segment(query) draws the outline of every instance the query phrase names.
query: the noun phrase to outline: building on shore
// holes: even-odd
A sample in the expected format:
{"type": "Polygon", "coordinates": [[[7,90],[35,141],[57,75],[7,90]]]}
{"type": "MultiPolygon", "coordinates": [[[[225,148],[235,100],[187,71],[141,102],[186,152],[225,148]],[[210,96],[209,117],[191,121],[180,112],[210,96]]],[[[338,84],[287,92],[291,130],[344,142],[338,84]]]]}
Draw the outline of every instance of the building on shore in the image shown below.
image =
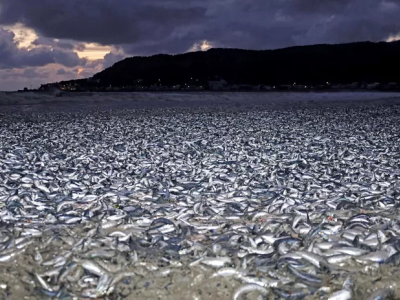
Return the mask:
{"type": "Polygon", "coordinates": [[[221,79],[208,81],[208,85],[210,90],[222,90],[227,85],[227,81],[223,80],[225,79],[219,78],[221,79]]]}

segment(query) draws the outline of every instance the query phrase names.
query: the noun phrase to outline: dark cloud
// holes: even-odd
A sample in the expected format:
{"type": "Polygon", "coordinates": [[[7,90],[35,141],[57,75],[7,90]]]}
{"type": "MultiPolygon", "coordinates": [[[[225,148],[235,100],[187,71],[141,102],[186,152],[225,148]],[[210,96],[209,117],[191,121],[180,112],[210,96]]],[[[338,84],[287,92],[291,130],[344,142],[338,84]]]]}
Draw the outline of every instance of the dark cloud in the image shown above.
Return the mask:
{"type": "Polygon", "coordinates": [[[138,41],[145,39],[170,33],[175,27],[182,26],[202,19],[206,9],[198,6],[190,7],[179,5],[168,4],[169,2],[146,1],[104,0],[71,0],[67,1],[61,0],[40,0],[36,1],[24,0],[1,0],[0,22],[4,24],[13,24],[17,22],[21,22],[28,26],[33,28],[46,37],[69,39],[87,42],[95,42],[103,44],[119,44],[138,41]]]}
{"type": "Polygon", "coordinates": [[[78,57],[76,53],[72,51],[68,51],[60,49],[52,49],[48,47],[38,47],[30,50],[23,48],[18,48],[13,39],[14,37],[14,33],[0,28],[0,67],[5,68],[16,68],[29,67],[42,66],[53,63],[60,64],[69,67],[73,67],[85,64],[87,60],[78,57]]]}
{"type": "Polygon", "coordinates": [[[64,78],[69,79],[75,79],[77,76],[77,72],[74,72],[70,70],[66,70],[65,68],[59,68],[56,72],[55,74],[64,78]]]}
{"type": "Polygon", "coordinates": [[[23,71],[23,73],[19,76],[27,78],[46,78],[50,75],[49,74],[48,72],[38,72],[36,69],[32,68],[28,68],[23,71]]]}
{"type": "Polygon", "coordinates": [[[125,55],[121,53],[117,53],[111,52],[105,55],[103,61],[102,59],[103,68],[106,68],[111,66],[115,63],[123,59],[127,55],[125,55]]]}
{"type": "Polygon", "coordinates": [[[39,37],[31,43],[33,44],[31,45],[38,46],[47,46],[53,48],[63,49],[68,50],[76,50],[81,51],[85,50],[85,45],[82,43],[77,43],[73,41],[68,41],[62,40],[62,41],[55,39],[43,37],[39,37]]]}
{"type": "MultiPolygon", "coordinates": [[[[58,39],[83,42],[91,42],[107,45],[118,45],[131,55],[145,55],[159,53],[177,53],[187,51],[195,44],[207,39],[216,47],[231,47],[261,49],[320,43],[335,43],[370,40],[375,41],[383,40],[400,32],[400,0],[177,0],[138,0],[134,1],[120,0],[0,0],[0,23],[9,25],[20,22],[33,29],[42,37],[34,43],[66,50],[71,50],[84,46],[53,40],[58,39]]],[[[117,57],[113,53],[104,64],[108,66],[117,57]]]]}
{"type": "Polygon", "coordinates": [[[63,68],[59,68],[56,73],[58,75],[63,75],[67,73],[67,71],[63,68]]]}
{"type": "MultiPolygon", "coordinates": [[[[304,0],[300,1],[292,1],[292,5],[288,6],[287,12],[300,14],[303,15],[307,15],[311,14],[318,15],[343,14],[349,4],[351,4],[352,0],[304,0]]],[[[365,1],[368,2],[368,0],[365,1]]]]}

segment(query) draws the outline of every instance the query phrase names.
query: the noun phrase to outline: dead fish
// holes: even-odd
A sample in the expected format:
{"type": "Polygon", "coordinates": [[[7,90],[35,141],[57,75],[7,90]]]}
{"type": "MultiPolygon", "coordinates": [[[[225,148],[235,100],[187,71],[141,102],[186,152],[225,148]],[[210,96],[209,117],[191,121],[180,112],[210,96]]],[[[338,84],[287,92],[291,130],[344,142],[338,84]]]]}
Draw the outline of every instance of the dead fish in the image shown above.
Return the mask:
{"type": "MultiPolygon", "coordinates": [[[[0,263],[10,271],[10,277],[20,273],[17,261],[31,261],[34,272],[21,279],[23,289],[35,285],[42,296],[57,299],[76,297],[89,298],[112,298],[118,295],[120,285],[135,285],[143,279],[167,276],[190,268],[193,272],[214,278],[230,277],[244,285],[231,293],[237,299],[248,293],[289,299],[320,295],[328,299],[351,299],[354,285],[344,274],[352,274],[355,268],[368,272],[384,264],[399,265],[400,220],[396,214],[396,203],[400,190],[400,173],[396,168],[398,157],[397,143],[400,108],[396,106],[309,108],[273,110],[262,104],[243,109],[209,107],[195,108],[173,107],[138,110],[123,109],[85,112],[16,112],[1,119],[0,131],[0,263]]],[[[387,290],[376,291],[375,298],[385,297],[387,290]]]]}

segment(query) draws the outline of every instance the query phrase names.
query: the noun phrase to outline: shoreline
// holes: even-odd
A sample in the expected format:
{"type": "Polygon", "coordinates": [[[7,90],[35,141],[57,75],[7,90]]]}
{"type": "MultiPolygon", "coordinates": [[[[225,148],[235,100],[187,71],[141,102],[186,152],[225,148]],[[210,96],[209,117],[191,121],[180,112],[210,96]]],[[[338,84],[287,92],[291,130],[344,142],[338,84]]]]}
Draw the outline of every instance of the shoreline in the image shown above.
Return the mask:
{"type": "Polygon", "coordinates": [[[323,107],[374,105],[395,105],[400,104],[400,92],[343,92],[267,92],[202,92],[198,93],[188,92],[130,92],[111,92],[71,93],[65,94],[61,97],[44,93],[0,93],[0,107],[4,110],[11,111],[15,110],[19,111],[21,107],[31,110],[45,110],[57,111],[86,110],[98,109],[102,110],[117,109],[152,109],[174,107],[194,108],[207,106],[224,108],[229,110],[235,108],[260,108],[267,109],[323,107]]]}

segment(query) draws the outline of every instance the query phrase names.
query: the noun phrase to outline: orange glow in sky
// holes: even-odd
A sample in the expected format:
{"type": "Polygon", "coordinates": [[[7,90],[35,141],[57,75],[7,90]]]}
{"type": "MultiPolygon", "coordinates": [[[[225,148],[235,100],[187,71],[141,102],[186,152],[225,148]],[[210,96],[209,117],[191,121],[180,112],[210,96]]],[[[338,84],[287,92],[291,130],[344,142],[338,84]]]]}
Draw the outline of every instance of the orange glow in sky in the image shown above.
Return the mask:
{"type": "Polygon", "coordinates": [[[387,42],[391,42],[400,40],[400,33],[396,35],[392,35],[385,41],[387,42]]]}
{"type": "Polygon", "coordinates": [[[209,41],[205,40],[200,43],[196,43],[188,50],[192,52],[195,51],[206,51],[212,48],[213,48],[213,46],[209,41]]]}
{"type": "Polygon", "coordinates": [[[18,43],[18,47],[21,48],[26,48],[30,49],[36,47],[31,44],[31,43],[38,38],[38,37],[34,30],[26,27],[22,24],[18,23],[11,26],[4,26],[3,28],[7,30],[11,31],[15,34],[14,41],[18,43]]]}
{"type": "MultiPolygon", "coordinates": [[[[10,26],[4,26],[5,29],[11,31],[15,34],[14,41],[18,43],[18,48],[23,48],[32,49],[36,47],[35,45],[32,45],[32,42],[36,40],[38,36],[34,30],[25,26],[20,23],[10,26]]],[[[104,46],[94,43],[84,43],[85,48],[82,52],[77,50],[75,51],[81,59],[85,57],[90,60],[94,60],[103,59],[105,55],[111,51],[112,47],[108,46],[104,46]]],[[[55,41],[59,41],[57,38],[55,41]]]]}
{"type": "Polygon", "coordinates": [[[85,47],[86,48],[82,51],[75,51],[78,55],[80,58],[86,57],[90,60],[92,60],[103,59],[105,55],[111,51],[113,47],[107,46],[103,46],[98,44],[92,43],[84,43],[85,47]]]}

